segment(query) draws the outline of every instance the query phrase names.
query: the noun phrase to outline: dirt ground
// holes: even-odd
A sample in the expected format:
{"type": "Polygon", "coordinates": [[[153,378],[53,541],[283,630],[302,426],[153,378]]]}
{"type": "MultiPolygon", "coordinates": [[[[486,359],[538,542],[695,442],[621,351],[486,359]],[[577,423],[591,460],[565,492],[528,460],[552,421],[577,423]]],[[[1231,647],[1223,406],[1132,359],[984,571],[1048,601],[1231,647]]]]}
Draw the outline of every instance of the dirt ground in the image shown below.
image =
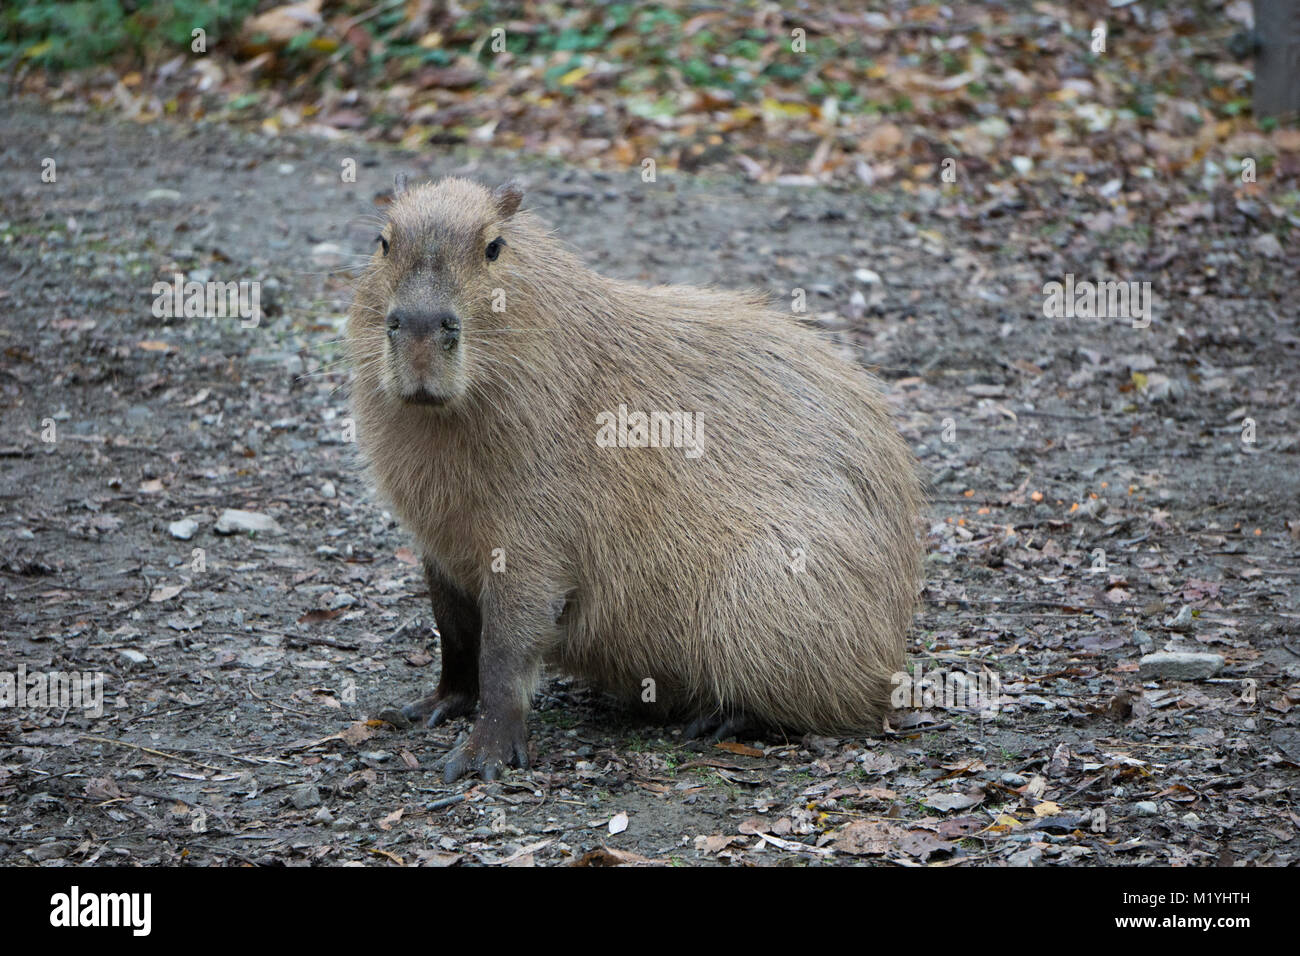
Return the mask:
{"type": "Polygon", "coordinates": [[[0,708],[0,864],[527,864],[1287,865],[1300,859],[1300,592],[1300,461],[1294,410],[1300,363],[1295,249],[1268,243],[1256,210],[1227,193],[1117,224],[1102,199],[1040,191],[1029,203],[973,193],[954,198],[758,185],[737,180],[596,173],[465,151],[403,153],[351,140],[270,138],[217,125],[134,124],[8,100],[0,146],[0,670],[102,672],[106,683],[102,718],[71,708],[0,708]],[[927,670],[996,674],[1002,695],[991,717],[939,706],[901,711],[883,738],[683,742],[680,728],[636,725],[582,686],[548,678],[529,722],[535,767],[499,782],[443,785],[435,767],[467,725],[401,730],[375,718],[386,705],[419,696],[435,683],[439,665],[430,611],[408,538],[366,488],[344,430],[347,372],[336,363],[350,264],[371,251],[378,204],[398,171],[523,180],[531,204],[598,270],[632,279],[760,287],[785,301],[801,287],[828,332],[880,372],[901,428],[931,478],[925,592],[910,640],[914,660],[927,670]],[[1043,284],[1069,275],[1151,280],[1157,303],[1149,329],[1122,319],[1045,318],[1043,284]],[[179,273],[222,281],[260,280],[265,319],[253,329],[231,320],[153,318],[153,284],[179,273]],[[1198,681],[1139,674],[1139,657],[1166,647],[1222,655],[1222,669],[1198,681]],[[214,524],[227,507],[271,515],[283,533],[218,535],[214,524]],[[189,541],[168,530],[187,517],[198,525],[189,541]],[[356,184],[339,181],[343,159],[357,160],[356,184]],[[42,158],[56,159],[57,182],[41,182],[42,158]]]}

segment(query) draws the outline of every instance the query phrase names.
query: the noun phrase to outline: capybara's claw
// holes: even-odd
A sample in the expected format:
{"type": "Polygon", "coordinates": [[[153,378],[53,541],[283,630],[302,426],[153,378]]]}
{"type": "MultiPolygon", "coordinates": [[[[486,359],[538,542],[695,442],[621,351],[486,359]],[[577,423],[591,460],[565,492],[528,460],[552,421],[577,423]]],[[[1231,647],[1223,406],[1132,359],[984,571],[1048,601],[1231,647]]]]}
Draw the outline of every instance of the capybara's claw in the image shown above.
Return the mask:
{"type": "Polygon", "coordinates": [[[427,727],[433,728],[451,719],[472,714],[476,702],[470,695],[454,692],[441,694],[436,692],[405,705],[400,711],[410,722],[424,722],[427,727]]]}
{"type": "Polygon", "coordinates": [[[483,781],[493,781],[499,779],[506,766],[512,766],[526,771],[529,767],[529,763],[526,737],[522,732],[497,734],[478,733],[476,729],[467,739],[458,744],[448,757],[443,770],[443,782],[449,784],[471,772],[476,772],[483,781]]]}
{"type": "Polygon", "coordinates": [[[441,699],[429,714],[426,723],[426,727],[433,728],[451,719],[472,714],[475,708],[475,698],[465,694],[449,694],[441,699]]]}

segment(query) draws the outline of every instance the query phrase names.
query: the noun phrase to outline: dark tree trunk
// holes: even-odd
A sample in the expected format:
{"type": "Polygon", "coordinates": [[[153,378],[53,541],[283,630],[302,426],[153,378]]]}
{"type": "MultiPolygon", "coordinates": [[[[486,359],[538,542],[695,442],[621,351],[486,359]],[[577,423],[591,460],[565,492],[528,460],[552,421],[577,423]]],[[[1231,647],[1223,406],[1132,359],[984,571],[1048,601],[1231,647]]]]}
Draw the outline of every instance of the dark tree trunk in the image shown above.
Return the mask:
{"type": "Polygon", "coordinates": [[[1300,114],[1300,0],[1253,0],[1257,45],[1255,63],[1254,112],[1257,117],[1293,115],[1300,114]]]}

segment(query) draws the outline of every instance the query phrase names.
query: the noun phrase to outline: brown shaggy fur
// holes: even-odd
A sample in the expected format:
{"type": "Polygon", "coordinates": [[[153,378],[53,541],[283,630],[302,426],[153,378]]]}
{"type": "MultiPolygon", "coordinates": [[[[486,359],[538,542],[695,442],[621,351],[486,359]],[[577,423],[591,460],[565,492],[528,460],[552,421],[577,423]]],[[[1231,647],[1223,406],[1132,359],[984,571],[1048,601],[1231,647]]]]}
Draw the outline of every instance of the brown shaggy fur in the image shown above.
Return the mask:
{"type": "Polygon", "coordinates": [[[802,321],[768,307],[760,295],[680,286],[649,287],[596,275],[559,244],[532,214],[518,210],[519,192],[448,178],[397,197],[384,232],[391,249],[377,252],[358,288],[348,325],[357,434],[377,487],[416,538],[434,577],[472,600],[483,615],[481,724],[498,705],[487,684],[503,673],[524,713],[542,660],[628,700],[640,701],[646,677],[653,679],[663,715],[738,714],[769,725],[818,732],[879,731],[893,674],[904,667],[905,637],[918,591],[920,560],[916,523],[921,497],[914,459],[893,425],[872,376],[840,358],[802,321]],[[690,459],[681,448],[598,448],[597,415],[629,410],[696,412],[702,427],[703,455],[690,459]],[[390,340],[385,319],[394,308],[456,315],[461,324],[459,345],[412,358],[390,340]],[[435,406],[402,401],[417,379],[443,403],[435,406]],[[499,235],[506,243],[491,262],[483,248],[499,235]],[[504,558],[505,571],[493,571],[494,553],[504,558]]]}

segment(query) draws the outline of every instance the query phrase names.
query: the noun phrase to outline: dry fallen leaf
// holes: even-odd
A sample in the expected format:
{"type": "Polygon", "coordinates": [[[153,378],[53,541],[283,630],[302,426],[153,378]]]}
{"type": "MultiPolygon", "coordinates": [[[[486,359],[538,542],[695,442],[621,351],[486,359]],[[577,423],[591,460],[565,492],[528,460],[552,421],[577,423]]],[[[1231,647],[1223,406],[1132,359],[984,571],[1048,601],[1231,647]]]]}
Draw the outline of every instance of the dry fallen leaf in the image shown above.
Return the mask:
{"type": "Polygon", "coordinates": [[[954,848],[952,843],[924,830],[910,830],[898,842],[898,850],[923,862],[935,853],[949,852],[954,848]]]}
{"type": "Polygon", "coordinates": [[[944,792],[928,796],[923,801],[925,805],[941,812],[950,812],[954,810],[963,810],[982,802],[984,794],[971,795],[958,793],[944,792]]]}
{"type": "Polygon", "coordinates": [[[372,724],[383,722],[369,721],[356,721],[338,735],[340,739],[352,746],[356,746],[374,736],[378,732],[372,724]]]}
{"type": "Polygon", "coordinates": [[[721,749],[734,754],[756,757],[761,757],[765,756],[764,751],[733,741],[723,741],[715,744],[716,748],[721,749]]]}
{"type": "Polygon", "coordinates": [[[899,825],[878,821],[856,821],[840,829],[834,836],[834,846],[837,851],[857,855],[878,855],[895,851],[903,838],[907,835],[908,831],[899,825]]]}
{"type": "Polygon", "coordinates": [[[303,614],[297,619],[297,623],[318,623],[329,620],[338,616],[342,611],[338,609],[331,610],[321,609],[314,609],[303,614]]]}
{"type": "Polygon", "coordinates": [[[283,44],[292,40],[304,31],[321,23],[321,0],[305,0],[303,2],[275,7],[249,20],[244,26],[243,32],[250,40],[264,34],[272,43],[283,44]]]}
{"type": "Polygon", "coordinates": [[[123,795],[114,779],[110,777],[93,778],[86,783],[84,790],[85,794],[89,799],[97,801],[120,799],[123,795]]]}
{"type": "Polygon", "coordinates": [[[662,860],[651,859],[632,852],[605,847],[588,852],[571,864],[578,867],[594,867],[632,865],[661,864],[662,860]]]}
{"type": "Polygon", "coordinates": [[[701,835],[694,838],[694,846],[697,852],[709,854],[715,854],[738,842],[742,842],[742,837],[737,835],[701,835]]]}

